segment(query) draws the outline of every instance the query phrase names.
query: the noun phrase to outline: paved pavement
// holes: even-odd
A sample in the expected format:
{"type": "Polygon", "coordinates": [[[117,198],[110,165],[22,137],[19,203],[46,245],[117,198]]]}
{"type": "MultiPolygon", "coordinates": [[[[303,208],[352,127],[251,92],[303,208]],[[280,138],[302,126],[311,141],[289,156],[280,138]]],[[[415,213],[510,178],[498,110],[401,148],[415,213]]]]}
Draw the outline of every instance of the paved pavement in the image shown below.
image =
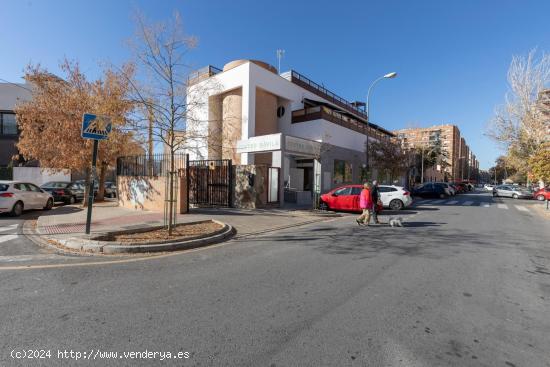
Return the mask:
{"type": "Polygon", "coordinates": [[[58,359],[58,349],[90,354],[96,361],[79,361],[87,365],[273,366],[550,366],[550,229],[548,221],[535,214],[532,202],[496,199],[484,194],[468,194],[440,202],[419,200],[412,209],[398,213],[404,218],[405,228],[391,228],[386,225],[359,228],[349,216],[265,234],[241,237],[221,246],[135,262],[131,261],[78,267],[61,267],[0,271],[0,310],[5,317],[0,325],[0,365],[16,365],[9,355],[13,348],[49,349],[53,356],[40,365],[77,365],[74,361],[58,359]],[[100,360],[98,352],[189,352],[189,359],[150,360],[132,359],[100,360]]]}

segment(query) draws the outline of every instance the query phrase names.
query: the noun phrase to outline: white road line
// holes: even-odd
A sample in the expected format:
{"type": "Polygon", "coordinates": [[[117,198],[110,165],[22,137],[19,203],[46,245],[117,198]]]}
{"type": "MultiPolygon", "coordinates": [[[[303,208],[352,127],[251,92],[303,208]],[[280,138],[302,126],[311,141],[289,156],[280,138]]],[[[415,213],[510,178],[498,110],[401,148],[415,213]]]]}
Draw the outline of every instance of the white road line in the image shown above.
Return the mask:
{"type": "Polygon", "coordinates": [[[18,225],[19,224],[12,224],[14,225],[10,225],[3,227],[0,228],[0,232],[3,232],[15,229],[17,229],[18,225]]]}
{"type": "Polygon", "coordinates": [[[472,205],[473,203],[473,201],[465,201],[463,204],[463,205],[468,206],[472,205]]]}
{"type": "Polygon", "coordinates": [[[508,206],[506,204],[502,204],[501,203],[497,204],[497,207],[500,209],[508,209],[508,206]]]}
{"type": "Polygon", "coordinates": [[[526,212],[530,211],[525,207],[520,205],[519,205],[514,205],[518,210],[526,212]]]}
{"type": "Polygon", "coordinates": [[[449,201],[443,204],[450,205],[454,205],[458,203],[458,201],[454,200],[450,201],[449,201]]]}
{"type": "Polygon", "coordinates": [[[0,243],[6,242],[14,239],[18,238],[18,235],[1,235],[0,238],[0,243]]]}
{"type": "Polygon", "coordinates": [[[482,203],[481,206],[486,208],[490,207],[490,204],[488,203],[482,203]]]}

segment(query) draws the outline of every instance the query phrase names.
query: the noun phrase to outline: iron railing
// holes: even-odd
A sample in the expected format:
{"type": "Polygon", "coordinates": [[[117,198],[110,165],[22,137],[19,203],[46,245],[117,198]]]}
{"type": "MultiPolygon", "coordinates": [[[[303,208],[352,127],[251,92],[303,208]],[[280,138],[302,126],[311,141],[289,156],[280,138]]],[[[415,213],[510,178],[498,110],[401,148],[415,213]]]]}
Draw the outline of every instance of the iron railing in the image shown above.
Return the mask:
{"type": "MultiPolygon", "coordinates": [[[[126,156],[117,158],[117,175],[122,176],[143,176],[150,177],[167,176],[171,170],[170,165],[170,154],[155,154],[151,155],[146,155],[126,156]]],[[[179,153],[174,155],[174,172],[178,172],[186,168],[186,155],[179,153]]]]}
{"type": "Polygon", "coordinates": [[[187,86],[189,86],[200,82],[206,79],[223,71],[223,70],[210,65],[204,67],[192,72],[188,75],[187,82],[187,86]]]}

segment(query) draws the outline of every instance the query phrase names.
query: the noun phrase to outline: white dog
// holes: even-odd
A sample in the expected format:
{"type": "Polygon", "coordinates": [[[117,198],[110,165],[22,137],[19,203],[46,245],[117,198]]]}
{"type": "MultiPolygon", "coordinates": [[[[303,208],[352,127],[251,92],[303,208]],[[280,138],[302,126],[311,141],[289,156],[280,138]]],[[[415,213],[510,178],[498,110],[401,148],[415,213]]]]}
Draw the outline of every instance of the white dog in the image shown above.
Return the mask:
{"type": "Polygon", "coordinates": [[[389,225],[392,227],[403,227],[402,218],[400,217],[393,217],[389,219],[389,225]]]}

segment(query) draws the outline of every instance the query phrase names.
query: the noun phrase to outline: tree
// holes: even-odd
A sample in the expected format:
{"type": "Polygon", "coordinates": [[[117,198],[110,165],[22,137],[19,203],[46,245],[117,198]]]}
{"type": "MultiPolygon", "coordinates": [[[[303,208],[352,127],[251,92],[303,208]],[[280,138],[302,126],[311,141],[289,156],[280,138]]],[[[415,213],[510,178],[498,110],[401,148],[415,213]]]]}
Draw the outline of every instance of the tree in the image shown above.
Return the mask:
{"type": "Polygon", "coordinates": [[[398,143],[391,141],[371,141],[369,144],[369,157],[371,158],[373,165],[380,171],[389,176],[391,182],[400,175],[407,171],[410,158],[407,152],[401,149],[398,143]]]}
{"type": "MultiPolygon", "coordinates": [[[[136,65],[140,79],[133,79],[129,81],[132,88],[133,100],[142,107],[143,111],[148,111],[142,119],[137,120],[135,126],[138,131],[148,131],[155,139],[163,144],[169,156],[169,163],[170,171],[167,178],[169,182],[168,199],[169,204],[168,213],[168,231],[170,236],[175,222],[174,210],[175,206],[175,156],[177,152],[189,146],[191,142],[205,141],[209,133],[206,121],[194,117],[193,110],[200,109],[204,102],[204,98],[187,99],[188,75],[186,56],[197,44],[196,38],[185,34],[179,14],[175,13],[173,19],[168,22],[152,24],[147,23],[142,15],[136,15],[137,35],[132,45],[136,59],[136,65]]],[[[202,89],[208,89],[203,84],[202,89]]]]}
{"type": "Polygon", "coordinates": [[[550,145],[547,143],[542,146],[529,160],[529,165],[531,169],[532,178],[541,182],[546,183],[550,182],[550,145]]]}
{"type": "Polygon", "coordinates": [[[496,181],[497,184],[502,182],[508,179],[511,179],[518,174],[518,170],[514,167],[510,165],[506,156],[500,156],[495,160],[496,165],[489,169],[490,181],[496,181]]]}
{"type": "Polygon", "coordinates": [[[536,51],[532,49],[526,57],[520,56],[514,56],[508,71],[507,77],[510,89],[505,98],[505,104],[497,109],[495,116],[490,123],[487,132],[489,136],[503,147],[507,153],[507,160],[509,165],[525,174],[529,169],[527,163],[544,142],[547,134],[545,125],[547,122],[550,111],[550,106],[540,102],[543,90],[550,85],[550,55],[544,53],[539,58],[536,51]]]}
{"type": "MultiPolygon", "coordinates": [[[[133,134],[124,130],[128,122],[127,118],[133,107],[128,95],[127,75],[123,76],[111,70],[105,70],[102,78],[89,82],[80,69],[78,63],[65,60],[60,66],[65,78],[63,79],[50,73],[38,65],[28,67],[24,78],[32,85],[32,100],[16,105],[16,112],[21,133],[18,145],[19,152],[26,160],[38,160],[41,166],[59,170],[66,169],[86,172],[86,181],[89,182],[91,172],[90,168],[92,148],[92,141],[81,138],[81,126],[82,116],[85,112],[110,116],[113,123],[113,128],[109,139],[101,142],[99,146],[98,159],[100,163],[100,178],[104,178],[106,169],[113,165],[117,155],[136,151],[140,146],[133,138],[133,134]]],[[[132,74],[131,67],[123,67],[124,73],[132,74]]],[[[104,184],[100,182],[100,199],[103,194],[104,184]]]]}

